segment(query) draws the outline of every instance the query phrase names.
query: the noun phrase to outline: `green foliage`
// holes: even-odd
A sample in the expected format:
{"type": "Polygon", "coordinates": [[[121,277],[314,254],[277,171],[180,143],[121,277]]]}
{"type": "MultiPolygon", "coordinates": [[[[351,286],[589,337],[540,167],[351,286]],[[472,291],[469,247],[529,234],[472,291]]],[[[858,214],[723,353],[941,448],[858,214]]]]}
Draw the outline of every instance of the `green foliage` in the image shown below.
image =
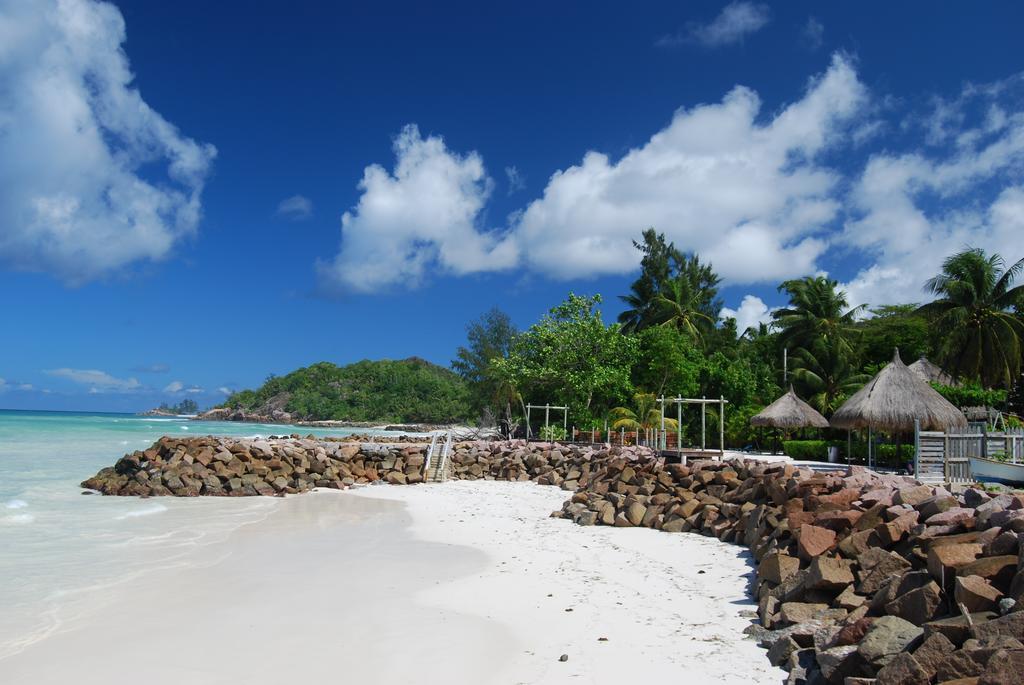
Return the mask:
{"type": "Polygon", "coordinates": [[[516,389],[519,395],[537,403],[546,402],[568,406],[572,423],[586,425],[632,394],[631,370],[637,358],[638,344],[634,337],[620,334],[620,325],[604,326],[598,306],[601,296],[584,297],[570,293],[567,300],[554,308],[537,323],[516,338],[508,357],[493,362],[493,372],[496,378],[516,389]]]}
{"type": "Polygon", "coordinates": [[[467,345],[458,347],[452,367],[463,379],[467,385],[471,407],[478,415],[489,409],[498,414],[511,415],[514,396],[493,372],[492,363],[497,359],[503,359],[510,353],[517,331],[509,316],[497,308],[493,308],[467,326],[467,345]]]}
{"type": "Polygon", "coordinates": [[[793,385],[801,397],[823,414],[831,414],[852,394],[870,380],[870,376],[858,372],[856,368],[850,364],[849,359],[837,345],[831,345],[819,339],[813,343],[811,349],[799,348],[793,355],[793,385]]]}
{"type": "Polygon", "coordinates": [[[165,402],[160,404],[159,409],[171,413],[181,415],[198,414],[198,406],[196,402],[190,398],[186,398],[176,405],[169,405],[165,402]]]}
{"type": "Polygon", "coordinates": [[[765,407],[757,404],[749,404],[736,407],[729,407],[726,413],[725,430],[726,443],[731,446],[742,447],[754,444],[761,438],[759,429],[750,425],[751,418],[765,407]]]}
{"type": "Polygon", "coordinates": [[[976,383],[971,383],[959,386],[948,386],[932,382],[932,386],[953,405],[961,408],[970,407],[987,407],[1000,408],[1005,405],[1008,393],[1004,390],[986,390],[976,383]]]}
{"type": "Polygon", "coordinates": [[[671,395],[693,396],[699,392],[699,379],[705,356],[690,339],[676,329],[663,327],[652,327],[643,330],[636,335],[638,346],[637,362],[633,368],[632,379],[636,388],[647,390],[658,396],[663,394],[671,395]]]}
{"type": "Polygon", "coordinates": [[[808,461],[827,461],[829,443],[824,440],[788,440],[783,442],[783,452],[795,460],[808,461]]]}
{"type": "Polygon", "coordinates": [[[256,411],[267,405],[282,404],[284,409],[298,417],[311,420],[334,420],[444,423],[466,419],[470,412],[466,387],[461,378],[451,371],[418,358],[403,360],[362,361],[342,367],[326,362],[317,363],[283,376],[272,376],[257,390],[244,390],[228,396],[225,406],[256,411]]]}
{"type": "MultiPolygon", "coordinates": [[[[657,397],[651,393],[635,393],[634,398],[634,408],[616,407],[610,411],[609,416],[612,428],[616,430],[623,429],[630,431],[660,429],[662,421],[661,407],[657,404],[657,397]]],[[[666,416],[664,420],[665,429],[675,430],[677,426],[677,420],[666,416]]]]}
{"type": "Polygon", "coordinates": [[[548,441],[562,441],[566,439],[567,435],[567,431],[563,426],[555,424],[546,425],[541,427],[538,434],[541,440],[548,441]]]}
{"type": "Polygon", "coordinates": [[[717,298],[718,286],[721,280],[709,264],[703,264],[696,255],[683,253],[652,228],[643,232],[643,243],[634,242],[634,246],[643,253],[640,277],[631,285],[630,294],[620,297],[629,307],[618,317],[625,333],[633,333],[652,326],[672,327],[686,334],[692,341],[701,342],[707,334],[714,330],[722,304],[717,298]]]}
{"type": "Polygon", "coordinates": [[[852,355],[851,339],[855,330],[855,318],[862,307],[849,309],[845,293],[839,290],[837,281],[820,276],[785,281],[778,288],[789,295],[789,305],[774,312],[773,317],[781,332],[779,342],[790,348],[809,348],[818,343],[836,347],[842,355],[852,355]]]}
{"type": "Polygon", "coordinates": [[[942,265],[942,272],[927,282],[925,287],[938,298],[918,309],[945,335],[939,362],[957,378],[977,381],[987,388],[999,387],[1010,389],[1019,379],[1024,348],[1024,321],[1011,310],[1020,306],[1024,296],[1024,285],[1011,287],[1015,278],[1024,270],[1024,258],[1005,269],[1002,257],[997,254],[987,255],[982,249],[972,248],[950,256],[942,265]]]}
{"type": "MultiPolygon", "coordinates": [[[[847,460],[847,443],[844,441],[818,440],[791,440],[782,442],[785,454],[797,460],[820,461],[827,461],[829,447],[838,447],[841,462],[847,460]]],[[[902,444],[899,451],[900,459],[896,457],[897,453],[895,444],[881,444],[874,447],[874,459],[877,464],[898,468],[913,460],[914,456],[914,446],[909,444],[902,444]]],[[[853,460],[865,462],[867,458],[867,443],[860,442],[853,444],[852,456],[853,460]]]]}
{"type": "Polygon", "coordinates": [[[872,316],[856,323],[858,356],[865,363],[874,365],[887,363],[892,357],[894,349],[898,348],[903,358],[912,361],[922,356],[934,356],[931,343],[934,333],[930,328],[927,319],[917,311],[917,304],[883,306],[871,310],[872,316]]]}

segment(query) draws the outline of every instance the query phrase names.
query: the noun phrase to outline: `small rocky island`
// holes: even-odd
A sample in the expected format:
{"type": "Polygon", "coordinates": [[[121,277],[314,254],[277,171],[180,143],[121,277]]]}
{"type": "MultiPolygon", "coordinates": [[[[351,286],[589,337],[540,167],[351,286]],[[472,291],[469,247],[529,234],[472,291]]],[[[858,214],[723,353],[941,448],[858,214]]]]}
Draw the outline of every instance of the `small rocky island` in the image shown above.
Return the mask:
{"type": "MultiPolygon", "coordinates": [[[[986,685],[1021,683],[1024,656],[1024,493],[991,495],[973,487],[957,494],[904,477],[880,475],[857,467],[829,473],[764,461],[700,461],[687,465],[665,463],[645,449],[518,442],[458,442],[451,457],[449,478],[529,481],[558,486],[572,493],[556,516],[583,525],[651,528],[668,533],[696,533],[749,547],[758,568],[753,587],[760,623],[747,631],[768,650],[768,659],[789,671],[788,683],[829,683],[839,685],[879,685],[948,683],[986,685]]],[[[425,443],[401,439],[394,442],[371,442],[366,439],[321,439],[293,437],[265,440],[244,440],[208,437],[161,439],[148,450],[131,453],[81,485],[109,495],[233,496],[289,494],[321,487],[339,489],[380,480],[400,485],[424,482],[425,443]]]]}

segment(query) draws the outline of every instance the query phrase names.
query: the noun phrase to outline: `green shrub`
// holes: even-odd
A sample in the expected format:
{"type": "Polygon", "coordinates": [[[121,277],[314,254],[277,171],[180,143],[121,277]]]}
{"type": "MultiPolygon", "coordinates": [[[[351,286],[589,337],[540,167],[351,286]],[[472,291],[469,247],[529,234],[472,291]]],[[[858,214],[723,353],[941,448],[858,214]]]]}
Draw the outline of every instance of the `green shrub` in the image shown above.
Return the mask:
{"type": "Polygon", "coordinates": [[[783,442],[783,452],[795,460],[827,461],[827,450],[829,443],[823,440],[791,440],[783,442]]]}
{"type": "Polygon", "coordinates": [[[1005,406],[1007,399],[1007,390],[986,390],[976,383],[971,383],[960,386],[948,386],[936,383],[930,384],[948,401],[958,407],[994,407],[999,408],[1005,406]]]}

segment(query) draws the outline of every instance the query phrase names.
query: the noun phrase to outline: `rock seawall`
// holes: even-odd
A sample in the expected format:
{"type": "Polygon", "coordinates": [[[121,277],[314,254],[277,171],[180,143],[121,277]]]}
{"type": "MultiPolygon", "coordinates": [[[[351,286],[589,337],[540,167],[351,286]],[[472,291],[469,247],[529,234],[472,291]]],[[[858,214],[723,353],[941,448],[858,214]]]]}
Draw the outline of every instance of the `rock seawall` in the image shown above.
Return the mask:
{"type": "MultiPolygon", "coordinates": [[[[972,489],[958,495],[902,477],[882,476],[860,469],[823,474],[791,465],[744,461],[665,465],[644,448],[602,448],[516,442],[468,442],[455,445],[449,477],[460,479],[532,480],[574,492],[557,515],[583,525],[648,527],[668,532],[693,532],[748,546],[758,563],[755,591],[761,625],[751,628],[772,662],[789,670],[788,683],[989,685],[1024,682],[1024,494],[994,496],[972,489]]],[[[422,482],[426,447],[423,443],[381,443],[293,438],[246,440],[207,437],[161,439],[148,450],[131,453],[81,485],[110,495],[270,495],[303,492],[316,487],[340,488],[381,480],[396,484],[422,482]]]]}
{"type": "MultiPolygon", "coordinates": [[[[324,439],[292,437],[255,440],[205,436],[183,438],[163,437],[147,450],[132,452],[82,483],[83,487],[109,495],[138,496],[243,496],[293,494],[319,487],[340,489],[381,480],[395,484],[422,483],[427,444],[423,442],[360,442],[350,439],[324,439]]],[[[631,447],[606,449],[511,441],[455,443],[450,463],[449,477],[459,479],[533,480],[570,489],[587,484],[595,466],[613,458],[641,459],[651,457],[650,449],[631,447]]]]}

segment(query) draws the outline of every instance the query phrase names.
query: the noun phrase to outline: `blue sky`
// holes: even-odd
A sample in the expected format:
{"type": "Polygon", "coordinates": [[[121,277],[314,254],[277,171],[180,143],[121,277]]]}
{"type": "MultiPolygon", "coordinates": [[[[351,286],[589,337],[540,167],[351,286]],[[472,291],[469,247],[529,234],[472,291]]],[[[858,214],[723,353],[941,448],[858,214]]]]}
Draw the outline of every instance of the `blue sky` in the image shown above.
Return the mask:
{"type": "Polygon", "coordinates": [[[226,3],[0,0],[0,284],[4,312],[0,351],[0,407],[131,410],[188,397],[210,406],[232,390],[315,361],[420,356],[445,365],[463,339],[465,322],[498,305],[525,328],[569,291],[603,293],[607,318],[613,318],[637,266],[629,241],[650,224],[713,263],[726,278],[725,303],[743,324],[765,319],[781,301],[775,286],[785,278],[824,271],[844,284],[855,304],[921,300],[920,286],[950,251],[972,243],[1016,259],[1024,255],[1024,53],[1018,45],[1024,10],[1019,3],[528,2],[499,8],[487,3],[248,3],[243,11],[226,3]]]}

